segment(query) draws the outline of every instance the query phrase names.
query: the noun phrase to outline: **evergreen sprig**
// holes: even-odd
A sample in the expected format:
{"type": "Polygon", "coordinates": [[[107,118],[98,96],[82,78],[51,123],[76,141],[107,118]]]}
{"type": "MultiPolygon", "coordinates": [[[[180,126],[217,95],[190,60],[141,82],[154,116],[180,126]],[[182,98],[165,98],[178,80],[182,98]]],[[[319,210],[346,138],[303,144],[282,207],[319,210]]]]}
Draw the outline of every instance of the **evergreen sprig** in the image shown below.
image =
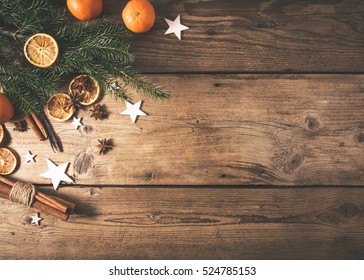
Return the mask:
{"type": "Polygon", "coordinates": [[[164,89],[150,82],[131,67],[134,61],[134,56],[130,53],[131,41],[130,34],[121,26],[115,24],[104,18],[83,22],[71,22],[67,16],[65,9],[53,0],[0,0],[0,86],[17,108],[27,113],[32,110],[40,111],[47,97],[55,92],[62,82],[70,76],[85,73],[95,78],[103,90],[116,98],[126,100],[130,99],[125,90],[125,84],[143,94],[154,99],[166,99],[169,95],[164,89]],[[55,64],[47,69],[40,69],[28,63],[24,57],[23,50],[24,43],[30,36],[41,32],[49,34],[55,38],[60,48],[60,54],[55,64]],[[116,80],[121,80],[122,86],[114,86],[116,80]]]}

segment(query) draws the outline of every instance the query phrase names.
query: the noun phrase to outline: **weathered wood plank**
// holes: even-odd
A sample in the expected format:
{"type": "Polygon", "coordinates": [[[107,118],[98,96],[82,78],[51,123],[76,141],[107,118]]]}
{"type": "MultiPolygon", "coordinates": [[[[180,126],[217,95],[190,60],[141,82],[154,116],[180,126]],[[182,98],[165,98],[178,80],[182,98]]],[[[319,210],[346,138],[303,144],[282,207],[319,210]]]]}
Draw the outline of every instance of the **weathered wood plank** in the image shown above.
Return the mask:
{"type": "Polygon", "coordinates": [[[74,162],[77,155],[85,153],[91,157],[90,167],[80,175],[73,171],[73,163],[69,173],[74,175],[78,184],[153,185],[207,185],[211,184],[298,185],[363,185],[364,181],[364,105],[363,84],[364,76],[360,75],[204,75],[153,76],[154,81],[172,91],[172,98],[166,102],[145,101],[141,108],[150,115],[139,119],[136,124],[131,123],[130,118],[119,114],[125,105],[105,97],[109,114],[108,120],[94,122],[87,110],[79,112],[90,131],[75,131],[70,123],[56,123],[54,127],[63,141],[65,152],[54,154],[47,143],[36,142],[32,132],[16,133],[8,126],[12,138],[10,144],[21,156],[29,150],[38,155],[36,163],[25,163],[22,158],[21,167],[13,177],[38,183],[50,183],[37,175],[46,170],[46,157],[58,162],[74,162]],[[97,139],[108,138],[113,140],[115,148],[105,155],[97,155],[97,139]]]}
{"type": "Polygon", "coordinates": [[[39,227],[30,224],[30,215],[34,214],[34,210],[0,199],[0,259],[245,259],[364,259],[364,188],[254,188],[243,189],[233,188],[97,188],[63,188],[56,194],[78,203],[78,213],[70,218],[69,222],[64,222],[45,214],[41,215],[44,219],[39,227]]]}
{"type": "MultiPolygon", "coordinates": [[[[145,72],[221,72],[225,71],[242,72],[291,71],[308,72],[363,72],[364,48],[364,2],[360,0],[321,1],[311,0],[306,1],[286,0],[259,0],[251,1],[229,0],[213,0],[209,1],[195,0],[160,0],[153,3],[157,11],[157,20],[154,28],[148,33],[135,35],[135,46],[134,50],[137,55],[136,65],[139,70],[145,72]],[[183,23],[191,28],[183,33],[183,40],[179,41],[174,35],[163,35],[168,27],[163,18],[173,19],[180,13],[183,23]]],[[[122,2],[109,0],[105,2],[105,15],[122,24],[121,12],[127,1],[122,2]]]]}

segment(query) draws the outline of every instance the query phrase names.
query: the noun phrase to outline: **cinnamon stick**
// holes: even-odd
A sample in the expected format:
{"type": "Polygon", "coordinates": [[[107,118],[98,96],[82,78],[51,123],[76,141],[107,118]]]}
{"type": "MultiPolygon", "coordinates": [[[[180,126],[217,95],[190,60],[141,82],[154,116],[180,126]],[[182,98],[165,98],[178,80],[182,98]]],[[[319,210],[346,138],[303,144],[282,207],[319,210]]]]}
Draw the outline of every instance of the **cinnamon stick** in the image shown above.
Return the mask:
{"type": "MultiPolygon", "coordinates": [[[[56,209],[60,211],[65,213],[70,210],[73,211],[74,207],[75,209],[76,204],[66,201],[62,199],[47,195],[39,191],[37,191],[36,195],[35,193],[35,198],[40,201],[51,206],[56,209]],[[72,209],[67,209],[70,208],[72,209]]],[[[0,182],[2,182],[12,187],[16,184],[15,183],[14,181],[6,177],[0,176],[0,182]]]]}
{"type": "Polygon", "coordinates": [[[2,182],[7,185],[11,187],[13,187],[15,183],[15,182],[11,180],[6,177],[0,176],[0,182],[2,182]]]}
{"type": "Polygon", "coordinates": [[[39,128],[36,124],[34,120],[31,115],[27,115],[23,118],[25,118],[25,120],[29,126],[33,130],[37,137],[40,141],[45,140],[45,138],[43,134],[39,128]]]}
{"type": "Polygon", "coordinates": [[[49,214],[65,221],[67,221],[67,220],[69,216],[67,213],[64,213],[53,208],[47,205],[42,203],[39,201],[35,201],[32,206],[37,209],[41,211],[42,212],[49,214]]]}
{"type": "Polygon", "coordinates": [[[5,195],[3,196],[7,196],[5,198],[9,199],[9,197],[11,189],[8,188],[8,185],[4,184],[5,183],[0,182],[0,194],[5,195]]]}
{"type": "Polygon", "coordinates": [[[8,199],[7,195],[4,194],[0,192],[0,196],[1,198],[8,199]]]}
{"type": "MultiPolygon", "coordinates": [[[[32,206],[42,212],[49,214],[66,221],[68,219],[69,215],[53,208],[39,201],[35,201],[32,206]]],[[[9,199],[9,196],[11,191],[11,187],[8,185],[2,182],[0,182],[0,197],[7,199],[9,199]]]]}
{"type": "Polygon", "coordinates": [[[52,196],[49,196],[63,204],[67,206],[67,213],[69,214],[73,214],[74,212],[74,210],[76,206],[76,204],[65,200],[61,198],[52,196]]]}
{"type": "MultiPolygon", "coordinates": [[[[36,200],[38,200],[49,206],[50,206],[55,209],[64,213],[66,213],[68,209],[67,205],[65,205],[57,201],[41,192],[37,191],[35,196],[36,200]]],[[[10,186],[10,188],[14,187],[15,183],[14,181],[6,177],[0,176],[0,182],[2,182],[10,186]]]]}
{"type": "MultiPolygon", "coordinates": [[[[60,218],[67,221],[68,216],[73,213],[75,208],[76,204],[72,203],[60,198],[52,196],[49,196],[37,190],[35,197],[35,200],[32,206],[33,206],[39,210],[43,211],[60,218]]],[[[6,177],[0,176],[0,191],[3,195],[1,196],[8,199],[12,188],[15,184],[14,181],[6,177]]]]}
{"type": "Polygon", "coordinates": [[[39,129],[43,135],[44,139],[47,139],[48,137],[47,131],[46,130],[42,122],[37,114],[33,111],[31,113],[31,117],[32,117],[36,125],[39,129]]]}
{"type": "Polygon", "coordinates": [[[52,197],[50,197],[41,192],[37,191],[35,197],[37,200],[49,205],[52,207],[57,209],[64,213],[65,213],[68,211],[68,207],[57,201],[52,197]]]}

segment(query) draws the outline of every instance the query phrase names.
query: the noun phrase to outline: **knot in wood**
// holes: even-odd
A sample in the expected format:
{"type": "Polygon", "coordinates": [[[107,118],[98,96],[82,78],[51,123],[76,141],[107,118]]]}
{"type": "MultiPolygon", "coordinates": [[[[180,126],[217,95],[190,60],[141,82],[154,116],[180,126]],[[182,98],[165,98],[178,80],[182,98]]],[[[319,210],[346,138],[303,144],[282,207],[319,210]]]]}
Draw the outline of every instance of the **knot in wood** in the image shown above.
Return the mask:
{"type": "Polygon", "coordinates": [[[152,171],[150,172],[146,172],[145,175],[145,179],[150,181],[154,180],[156,176],[154,172],[152,171]]]}
{"type": "Polygon", "coordinates": [[[362,132],[361,132],[357,134],[356,137],[355,136],[357,142],[360,143],[364,143],[364,133],[362,132]]]}
{"type": "Polygon", "coordinates": [[[305,120],[305,124],[306,124],[308,129],[312,131],[316,131],[319,130],[320,124],[318,120],[318,119],[315,118],[311,116],[307,116],[305,120]]]}
{"type": "Polygon", "coordinates": [[[346,218],[352,218],[356,216],[361,212],[360,208],[356,205],[352,203],[345,203],[341,205],[337,208],[337,210],[338,214],[343,217],[346,218]]]}
{"type": "Polygon", "coordinates": [[[305,157],[301,154],[295,153],[297,154],[295,154],[287,159],[283,164],[282,166],[282,170],[286,173],[291,174],[295,172],[300,165],[302,165],[304,158],[305,157]]]}
{"type": "Polygon", "coordinates": [[[216,33],[213,29],[210,29],[206,30],[205,34],[209,35],[210,36],[217,34],[216,33]]]}

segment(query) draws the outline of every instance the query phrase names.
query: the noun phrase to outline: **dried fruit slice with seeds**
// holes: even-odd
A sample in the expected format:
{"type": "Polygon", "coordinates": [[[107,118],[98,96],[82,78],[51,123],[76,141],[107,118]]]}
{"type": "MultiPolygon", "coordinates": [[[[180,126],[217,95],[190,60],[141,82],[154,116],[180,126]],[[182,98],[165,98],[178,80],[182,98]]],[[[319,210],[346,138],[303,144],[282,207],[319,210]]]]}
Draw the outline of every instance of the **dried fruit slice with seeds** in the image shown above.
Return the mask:
{"type": "Polygon", "coordinates": [[[72,80],[69,86],[69,90],[70,94],[75,94],[80,95],[81,99],[79,103],[82,105],[87,106],[91,105],[97,102],[100,96],[100,87],[98,83],[95,79],[88,75],[83,74],[78,76],[72,80]]]}
{"type": "Polygon", "coordinates": [[[24,52],[25,56],[30,63],[38,67],[43,68],[47,68],[53,65],[57,59],[59,52],[59,48],[57,43],[55,39],[51,36],[47,34],[43,33],[39,33],[30,37],[26,42],[24,46],[24,52]]]}
{"type": "Polygon", "coordinates": [[[6,148],[0,148],[0,175],[8,175],[12,173],[13,173],[17,166],[17,161],[16,157],[13,152],[6,148]]]}
{"type": "Polygon", "coordinates": [[[54,95],[48,100],[47,105],[47,111],[49,116],[54,120],[62,122],[70,119],[73,115],[75,111],[74,107],[71,107],[73,106],[67,108],[67,104],[69,104],[70,100],[71,99],[69,95],[65,93],[59,93],[54,95]]]}

